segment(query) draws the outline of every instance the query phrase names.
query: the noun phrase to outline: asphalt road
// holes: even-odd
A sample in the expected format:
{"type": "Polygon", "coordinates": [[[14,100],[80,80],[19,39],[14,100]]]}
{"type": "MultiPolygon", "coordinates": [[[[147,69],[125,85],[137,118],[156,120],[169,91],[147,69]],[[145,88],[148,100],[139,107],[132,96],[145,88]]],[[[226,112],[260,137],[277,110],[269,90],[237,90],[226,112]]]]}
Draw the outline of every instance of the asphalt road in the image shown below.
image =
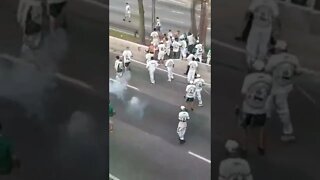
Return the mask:
{"type": "MultiPolygon", "coordinates": [[[[110,173],[121,179],[130,179],[134,180],[145,179],[184,179],[188,180],[201,179],[210,179],[210,164],[203,160],[193,156],[188,153],[190,151],[210,160],[211,154],[211,145],[210,141],[211,137],[210,98],[209,94],[202,92],[204,103],[204,107],[196,107],[195,111],[190,113],[191,118],[186,135],[186,144],[180,146],[176,132],[178,122],[177,117],[180,110],[180,106],[184,104],[184,93],[186,85],[185,79],[181,77],[176,77],[171,83],[167,81],[167,73],[160,71],[156,71],[155,75],[156,85],[150,84],[148,72],[144,65],[132,63],[132,69],[131,78],[128,83],[132,88],[128,88],[125,93],[124,101],[120,100],[115,95],[111,94],[111,101],[115,106],[117,113],[115,123],[115,132],[110,135],[110,148],[109,159],[110,173]],[[146,103],[143,117],[139,118],[133,114],[127,111],[128,101],[133,97],[138,97],[143,104],[146,103]]],[[[110,61],[110,78],[115,78],[115,72],[113,67],[114,61],[110,61]]],[[[110,53],[110,58],[114,60],[115,54],[110,53]]]]}
{"type": "MultiPolygon", "coordinates": [[[[190,9],[165,2],[165,3],[161,1],[156,4],[156,17],[158,16],[160,18],[162,26],[162,31],[167,33],[170,28],[173,31],[179,30],[182,32],[188,32],[191,27],[190,9]]],[[[136,0],[132,0],[128,1],[131,7],[132,11],[132,23],[124,22],[123,21],[125,6],[125,1],[113,0],[109,2],[109,24],[111,28],[119,29],[125,32],[133,33],[139,29],[139,14],[138,3],[136,0]]],[[[149,36],[152,31],[151,26],[151,16],[152,18],[151,3],[153,1],[144,1],[145,21],[146,35],[149,36]]],[[[211,23],[209,18],[207,34],[207,44],[210,48],[211,44],[211,23]]],[[[196,15],[198,24],[200,18],[199,13],[196,15]]]]}

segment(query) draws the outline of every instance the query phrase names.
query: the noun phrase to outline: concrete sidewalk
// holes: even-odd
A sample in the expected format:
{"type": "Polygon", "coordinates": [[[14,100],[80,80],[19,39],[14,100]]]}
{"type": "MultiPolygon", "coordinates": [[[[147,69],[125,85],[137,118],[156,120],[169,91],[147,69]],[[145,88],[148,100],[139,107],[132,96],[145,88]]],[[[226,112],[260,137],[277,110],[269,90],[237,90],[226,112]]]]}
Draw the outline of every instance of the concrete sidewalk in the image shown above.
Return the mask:
{"type": "MultiPolygon", "coordinates": [[[[129,47],[133,54],[133,59],[141,63],[145,63],[145,51],[149,47],[135,43],[110,36],[109,37],[109,49],[110,51],[118,54],[122,54],[123,50],[127,47],[129,47]]],[[[205,81],[207,84],[211,84],[211,66],[203,63],[199,63],[198,70],[198,72],[205,81]]],[[[174,73],[179,74],[177,75],[185,76],[184,73],[186,71],[187,65],[187,61],[181,60],[175,60],[175,64],[174,73]]],[[[166,68],[162,65],[160,65],[159,68],[164,69],[166,68]]]]}
{"type": "MultiPolygon", "coordinates": [[[[289,50],[290,51],[298,56],[303,67],[320,72],[320,63],[317,61],[320,56],[319,46],[320,42],[320,13],[315,12],[298,6],[288,5],[284,3],[279,3],[280,14],[280,18],[282,25],[282,31],[281,29],[280,39],[287,41],[289,50]]],[[[216,0],[213,5],[215,7],[213,13],[215,30],[213,32],[213,36],[212,38],[239,48],[244,48],[245,44],[234,41],[234,37],[240,35],[245,13],[249,5],[249,0],[238,1],[236,0],[216,0]]]]}

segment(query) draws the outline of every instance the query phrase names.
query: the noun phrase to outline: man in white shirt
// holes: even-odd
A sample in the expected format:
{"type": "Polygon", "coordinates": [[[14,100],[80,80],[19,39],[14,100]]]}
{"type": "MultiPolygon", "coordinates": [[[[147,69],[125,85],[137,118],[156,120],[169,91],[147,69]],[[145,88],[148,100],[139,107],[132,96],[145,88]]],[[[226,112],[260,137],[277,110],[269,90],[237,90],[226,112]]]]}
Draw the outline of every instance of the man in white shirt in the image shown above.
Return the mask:
{"type": "Polygon", "coordinates": [[[189,84],[191,81],[194,81],[194,79],[198,65],[198,63],[194,60],[190,62],[189,63],[189,71],[187,76],[187,80],[189,84]]]}
{"type": "Polygon", "coordinates": [[[125,11],[125,16],[123,20],[124,21],[128,20],[129,24],[131,21],[131,8],[129,4],[127,3],[126,2],[125,11]]]}
{"type": "Polygon", "coordinates": [[[118,79],[122,77],[124,69],[124,65],[122,60],[121,60],[119,56],[116,56],[115,66],[114,67],[116,71],[116,79],[118,79]]]}
{"type": "Polygon", "coordinates": [[[179,43],[181,44],[180,53],[181,51],[180,55],[180,59],[185,59],[186,58],[187,48],[187,44],[185,39],[180,39],[180,42],[179,43]]]}
{"type": "Polygon", "coordinates": [[[124,61],[125,66],[125,70],[130,70],[130,66],[129,66],[131,62],[131,58],[133,57],[132,53],[129,48],[128,46],[126,49],[127,50],[124,50],[122,54],[124,61]]]}
{"type": "Polygon", "coordinates": [[[270,109],[268,106],[268,101],[270,96],[270,92],[272,87],[272,77],[268,74],[264,72],[264,62],[260,60],[255,62],[253,66],[256,72],[250,73],[245,77],[241,91],[244,97],[243,99],[241,115],[239,119],[239,125],[243,128],[244,132],[243,142],[244,146],[243,149],[246,153],[248,141],[247,135],[248,137],[248,127],[255,128],[259,129],[259,133],[255,135],[258,140],[257,150],[260,155],[264,155],[265,151],[264,130],[264,126],[267,119],[270,119],[270,109]]]}
{"type": "Polygon", "coordinates": [[[146,52],[145,59],[146,57],[146,62],[147,64],[149,60],[150,61],[152,56],[153,58],[154,56],[154,54],[150,52],[149,48],[146,52]]]}
{"type": "Polygon", "coordinates": [[[201,74],[197,74],[197,75],[194,81],[194,85],[196,86],[196,95],[198,99],[199,103],[198,106],[201,107],[203,106],[202,96],[201,95],[202,89],[205,84],[204,78],[203,80],[200,75],[201,74]]]}
{"type": "Polygon", "coordinates": [[[186,104],[187,110],[191,109],[193,112],[194,108],[194,101],[196,94],[196,87],[193,83],[193,81],[190,81],[189,85],[187,85],[186,90],[186,94],[185,96],[186,100],[186,104]]]}
{"type": "Polygon", "coordinates": [[[198,45],[197,43],[195,47],[196,51],[195,53],[196,59],[200,60],[198,61],[202,63],[202,60],[203,48],[202,44],[198,43],[198,45]]]}
{"type": "Polygon", "coordinates": [[[253,20],[251,29],[248,38],[246,47],[247,55],[247,59],[248,67],[251,68],[253,63],[258,59],[265,60],[267,55],[268,49],[269,44],[272,31],[272,25],[274,21],[279,15],[279,9],[277,3],[273,0],[255,0],[251,2],[249,7],[249,11],[253,13],[253,20]]]}
{"type": "Polygon", "coordinates": [[[154,73],[156,69],[158,66],[158,62],[152,57],[150,61],[147,63],[146,68],[148,69],[150,78],[150,82],[153,84],[155,84],[154,73]]]}
{"type": "Polygon", "coordinates": [[[167,34],[167,35],[170,40],[171,42],[173,38],[173,33],[172,32],[170,28],[167,34]]]}
{"type": "Polygon", "coordinates": [[[189,114],[184,106],[181,106],[180,108],[181,110],[178,115],[178,119],[179,121],[177,129],[177,133],[179,138],[180,145],[181,144],[185,143],[184,134],[185,136],[187,126],[187,122],[190,118],[189,114]]]}
{"type": "Polygon", "coordinates": [[[166,68],[167,66],[168,76],[168,81],[171,82],[171,80],[175,79],[174,78],[173,73],[174,65],[174,61],[172,59],[168,59],[165,64],[166,68]]]}
{"type": "Polygon", "coordinates": [[[155,26],[157,31],[160,32],[161,28],[161,23],[159,17],[156,17],[156,26],[155,26]]]}
{"type": "Polygon", "coordinates": [[[250,167],[248,163],[245,159],[241,158],[240,157],[239,148],[239,144],[237,141],[233,140],[228,140],[225,145],[225,148],[227,152],[228,158],[222,161],[221,162],[219,166],[219,176],[218,180],[253,180],[253,176],[252,176],[250,167]]]}
{"type": "Polygon", "coordinates": [[[159,34],[156,29],[155,27],[153,33],[152,31],[150,35],[152,39],[152,42],[150,43],[154,44],[152,45],[156,47],[157,45],[158,47],[159,41],[159,34]]]}
{"type": "Polygon", "coordinates": [[[166,54],[167,58],[169,58],[171,53],[171,46],[172,42],[171,41],[167,36],[165,40],[165,44],[166,54]]]}
{"type": "Polygon", "coordinates": [[[189,71],[190,65],[189,67],[189,62],[193,61],[194,59],[195,61],[195,57],[194,54],[188,52],[187,55],[187,60],[188,64],[186,72],[183,74],[187,75],[189,71]]]}
{"type": "Polygon", "coordinates": [[[298,58],[294,55],[287,53],[286,50],[278,50],[275,55],[271,56],[266,67],[266,71],[272,74],[273,81],[273,85],[271,93],[271,99],[270,104],[274,106],[281,121],[283,125],[283,133],[280,139],[285,142],[291,142],[295,140],[294,132],[293,127],[290,116],[290,112],[288,102],[288,97],[289,93],[293,90],[293,82],[295,77],[300,74],[300,66],[298,58]]]}
{"type": "Polygon", "coordinates": [[[60,26],[61,27],[65,27],[66,23],[66,19],[64,11],[65,7],[67,3],[67,0],[47,0],[47,5],[48,13],[50,20],[50,28],[51,32],[52,32],[60,26]],[[60,21],[57,20],[59,19],[60,21]]]}
{"type": "Polygon", "coordinates": [[[173,50],[172,48],[173,55],[173,59],[179,59],[180,55],[179,53],[181,45],[178,41],[177,37],[173,42],[172,44],[173,50]]]}
{"type": "Polygon", "coordinates": [[[187,37],[188,45],[188,52],[191,53],[192,53],[192,51],[194,48],[195,40],[194,35],[190,32],[189,32],[187,37]]]}
{"type": "Polygon", "coordinates": [[[162,40],[161,42],[160,40],[160,44],[158,46],[158,59],[160,64],[164,64],[164,57],[166,53],[165,51],[166,49],[165,45],[162,40]]]}
{"type": "Polygon", "coordinates": [[[211,60],[211,49],[210,49],[207,54],[207,62],[205,63],[210,64],[211,60]]]}

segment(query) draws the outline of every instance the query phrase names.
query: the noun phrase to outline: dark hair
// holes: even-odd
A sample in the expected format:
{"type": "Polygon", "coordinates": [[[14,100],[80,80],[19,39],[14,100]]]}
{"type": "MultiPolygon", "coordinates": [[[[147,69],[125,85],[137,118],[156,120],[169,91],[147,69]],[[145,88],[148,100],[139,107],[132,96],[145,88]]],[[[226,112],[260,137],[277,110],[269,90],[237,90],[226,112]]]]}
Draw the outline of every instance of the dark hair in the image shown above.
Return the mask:
{"type": "Polygon", "coordinates": [[[159,17],[156,17],[156,19],[159,19],[159,17]]]}
{"type": "Polygon", "coordinates": [[[116,55],[116,59],[119,59],[121,57],[117,56],[116,55]]]}
{"type": "Polygon", "coordinates": [[[151,57],[151,60],[154,60],[154,57],[151,57]]]}
{"type": "Polygon", "coordinates": [[[171,30],[172,29],[169,29],[169,33],[171,30]]]}
{"type": "Polygon", "coordinates": [[[155,31],[156,31],[156,28],[152,29],[155,31]]]}

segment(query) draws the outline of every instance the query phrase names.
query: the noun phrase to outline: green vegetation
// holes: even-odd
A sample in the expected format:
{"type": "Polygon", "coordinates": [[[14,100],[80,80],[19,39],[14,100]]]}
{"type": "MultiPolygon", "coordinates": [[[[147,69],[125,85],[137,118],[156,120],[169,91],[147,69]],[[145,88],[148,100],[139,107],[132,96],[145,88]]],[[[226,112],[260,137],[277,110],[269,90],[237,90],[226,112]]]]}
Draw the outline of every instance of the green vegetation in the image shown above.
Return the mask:
{"type": "Polygon", "coordinates": [[[137,43],[139,43],[139,38],[137,37],[135,37],[132,35],[118,31],[110,29],[109,30],[109,36],[111,36],[125,40],[137,43]]]}

